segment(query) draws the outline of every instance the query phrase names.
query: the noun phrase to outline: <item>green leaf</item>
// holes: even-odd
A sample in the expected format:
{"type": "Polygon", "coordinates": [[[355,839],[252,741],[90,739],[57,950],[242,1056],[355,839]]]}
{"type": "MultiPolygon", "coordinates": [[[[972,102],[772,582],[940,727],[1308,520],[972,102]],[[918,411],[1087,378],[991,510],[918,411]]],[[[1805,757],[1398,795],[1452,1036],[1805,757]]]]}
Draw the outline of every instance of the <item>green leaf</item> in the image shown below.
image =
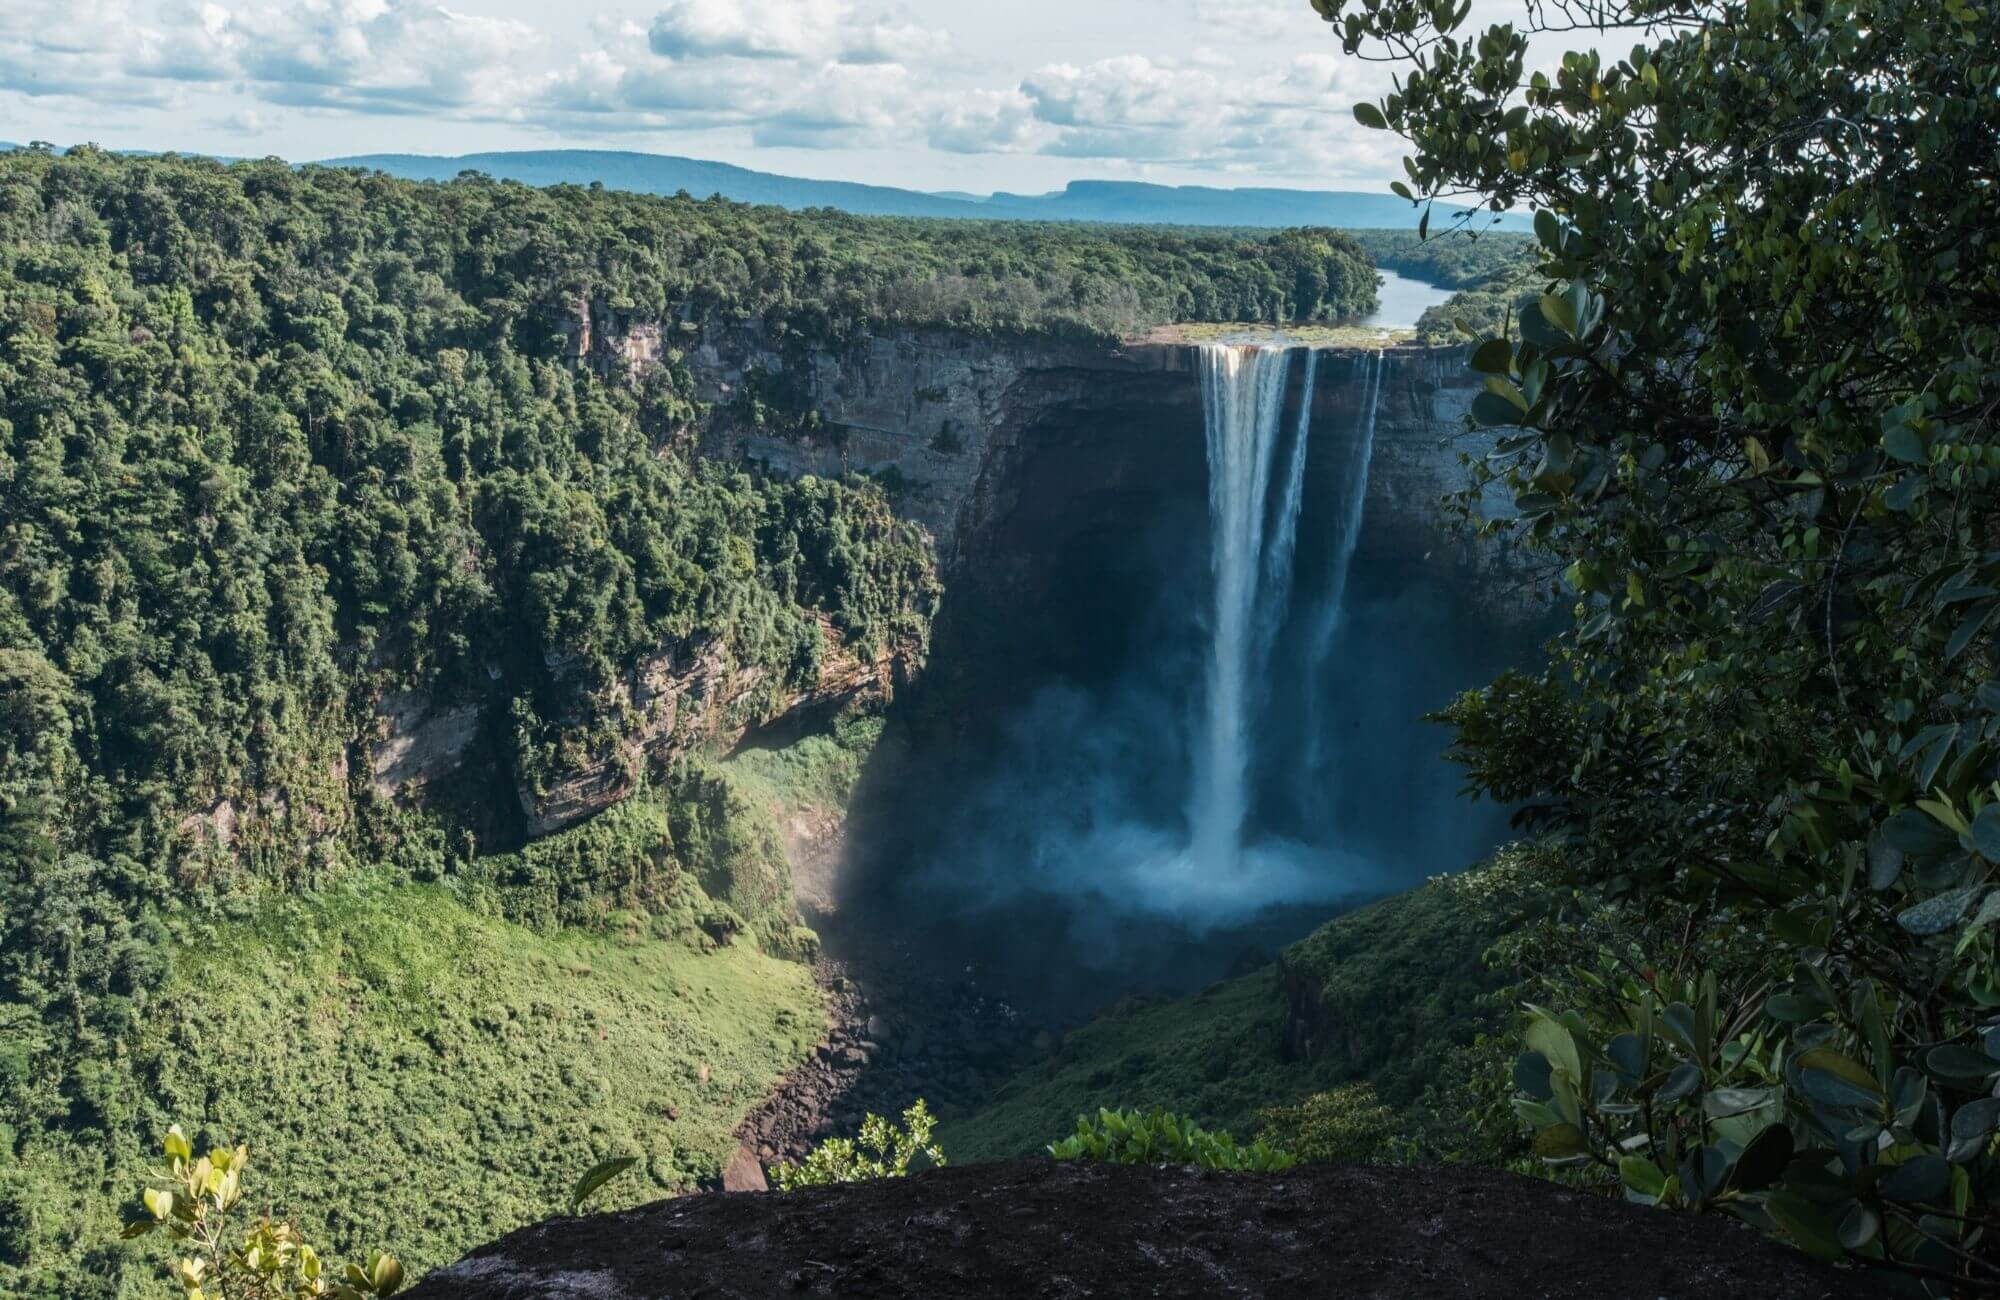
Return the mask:
{"type": "Polygon", "coordinates": [[[1889,817],[1881,829],[1885,842],[1902,853],[1918,857],[1935,856],[1950,852],[1958,846],[1957,834],[1920,809],[1905,809],[1889,817]]]}
{"type": "Polygon", "coordinates": [[[2000,921],[2000,888],[1987,895],[1976,914],[1967,926],[1968,932],[1976,931],[2000,921]]]}
{"type": "Polygon", "coordinates": [[[1946,662],[1956,661],[1991,620],[1996,611],[2000,609],[2000,602],[1988,599],[1971,606],[1947,642],[1946,651],[1946,662]]]}
{"type": "Polygon", "coordinates": [[[1525,1035],[1527,1048],[1541,1054],[1557,1070],[1564,1072],[1574,1082],[1580,1085],[1586,1080],[1576,1044],[1569,1030],[1544,1013],[1537,1013],[1531,1020],[1525,1035]]]}
{"type": "Polygon", "coordinates": [[[2000,801],[1984,806],[1973,819],[1968,835],[1973,849],[1990,862],[2000,863],[2000,801]]]}
{"type": "Polygon", "coordinates": [[[637,1165],[639,1161],[637,1157],[625,1156],[605,1160],[592,1167],[581,1176],[571,1190],[569,1201],[571,1214],[577,1213],[584,1201],[612,1180],[637,1165]]]}
{"type": "Polygon", "coordinates": [[[1484,391],[1475,396],[1470,413],[1478,423],[1486,427],[1504,427],[1521,425],[1523,413],[1512,403],[1494,392],[1484,391]]]}
{"type": "Polygon", "coordinates": [[[1472,369],[1486,374],[1505,375],[1511,371],[1513,360],[1513,347],[1504,337],[1485,340],[1473,353],[1469,363],[1472,369]]]}
{"type": "Polygon", "coordinates": [[[1886,1199],[1906,1203],[1934,1202],[1943,1197],[1950,1187],[1951,1173],[1949,1163],[1940,1155],[1924,1154],[1898,1165],[1880,1183],[1879,1190],[1886,1199]]]}
{"type": "Polygon", "coordinates": [[[1765,1011],[1770,1018],[1786,1024],[1804,1024],[1821,1018],[1830,1008],[1819,998],[1796,994],[1777,994],[1766,1000],[1765,1011]]]}
{"type": "Polygon", "coordinates": [[[1904,852],[1890,843],[1883,829],[1879,829],[1869,838],[1867,853],[1869,887],[1879,892],[1891,888],[1901,876],[1904,863],[1904,852]]]}
{"type": "Polygon", "coordinates": [[[1796,1061],[1800,1089],[1814,1102],[1839,1109],[1872,1112],[1880,1111],[1885,1097],[1875,1076],[1852,1060],[1830,1049],[1816,1048],[1800,1054],[1796,1061]]]}
{"type": "Polygon", "coordinates": [[[1542,316],[1546,321],[1564,334],[1574,337],[1578,326],[1577,311],[1566,296],[1558,294],[1545,294],[1540,297],[1538,304],[1542,316]]]}
{"type": "Polygon", "coordinates": [[[178,1124],[169,1128],[163,1143],[165,1155],[170,1159],[190,1159],[192,1155],[191,1146],[178,1124]]]}
{"type": "Polygon", "coordinates": [[[2000,1123],[2000,1098],[1986,1097],[1966,1104],[1953,1113],[1950,1125],[1950,1147],[1947,1153],[1948,1159],[1955,1163],[1963,1163],[1977,1158],[1985,1152],[1990,1137],[2000,1123]]]}
{"type": "Polygon", "coordinates": [[[1560,222],[1553,212],[1547,209],[1539,209],[1535,212],[1533,220],[1535,232],[1540,243],[1552,253],[1560,253],[1561,227],[1560,222]]]}
{"type": "Polygon", "coordinates": [[[1910,473],[1884,493],[1883,501],[1886,508],[1899,513],[1907,512],[1927,489],[1929,480],[1924,474],[1910,473]]]}
{"type": "Polygon", "coordinates": [[[1780,1190],[1771,1193],[1765,1200],[1765,1210],[1800,1250],[1824,1259],[1837,1259],[1844,1253],[1838,1235],[1816,1206],[1795,1192],[1780,1190]]]}
{"type": "Polygon", "coordinates": [[[1692,1062],[1682,1062],[1671,1071],[1664,1084],[1655,1095],[1655,1100],[1663,1104],[1676,1102],[1692,1095],[1700,1089],[1704,1080],[1703,1070],[1692,1062]]]}
{"type": "Polygon", "coordinates": [[[1636,1083],[1646,1075],[1647,1055],[1644,1042],[1637,1034],[1623,1033],[1613,1037],[1606,1045],[1606,1055],[1622,1078],[1628,1083],[1636,1083]]]}
{"type": "Polygon", "coordinates": [[[1658,1201],[1666,1188],[1667,1176],[1652,1160],[1638,1156],[1624,1156],[1619,1161],[1620,1178],[1625,1187],[1639,1196],[1658,1201]]]}
{"type": "Polygon", "coordinates": [[[1791,1133],[1783,1123],[1774,1123],[1760,1131],[1746,1146],[1738,1158],[1731,1174],[1731,1185],[1743,1191],[1759,1191],[1777,1182],[1791,1161],[1796,1146],[1791,1133]]]}
{"type": "Polygon", "coordinates": [[[1932,1049],[1924,1058],[1924,1066],[1934,1077],[1954,1083],[1981,1085],[1991,1076],[2000,1070],[2000,1061],[1996,1061],[1984,1052],[1956,1044],[1945,1044],[1932,1049]]]}
{"type": "Polygon", "coordinates": [[[1943,933],[1956,925],[1984,886],[1965,886],[1939,895],[1909,908],[1898,914],[1897,923],[1912,935],[1927,937],[1943,933]]]}
{"type": "Polygon", "coordinates": [[[1558,1123],[1538,1130],[1534,1135],[1532,1143],[1534,1154],[1546,1160],[1565,1160],[1588,1154],[1588,1146],[1583,1133],[1577,1126],[1567,1123],[1558,1123]]]}
{"type": "Polygon", "coordinates": [[[1524,1052],[1516,1059],[1513,1070],[1513,1080],[1515,1088],[1537,1101],[1548,1101],[1553,1095],[1550,1079],[1550,1061],[1540,1052],[1524,1052]]]}
{"type": "Polygon", "coordinates": [[[1919,434],[1905,423],[1888,430],[1883,439],[1883,448],[1894,459],[1907,463],[1924,464],[1929,461],[1929,452],[1919,434]]]}
{"type": "Polygon", "coordinates": [[[1356,120],[1365,127],[1377,130],[1386,129],[1389,123],[1375,103],[1361,100],[1354,105],[1353,114],[1356,120]]]}
{"type": "Polygon", "coordinates": [[[1860,1251],[1874,1241],[1881,1228],[1881,1217],[1871,1208],[1856,1201],[1848,1209],[1839,1226],[1838,1235],[1840,1244],[1849,1251],[1860,1251]]]}
{"type": "Polygon", "coordinates": [[[1703,1096],[1703,1111],[1712,1119],[1725,1119],[1749,1113],[1772,1105],[1776,1099],[1776,1089],[1732,1087],[1713,1090],[1703,1096]]]}
{"type": "Polygon", "coordinates": [[[375,1294],[382,1297],[390,1297],[400,1290],[404,1279],[403,1271],[398,1259],[384,1252],[375,1259],[371,1272],[371,1278],[375,1294]]]}

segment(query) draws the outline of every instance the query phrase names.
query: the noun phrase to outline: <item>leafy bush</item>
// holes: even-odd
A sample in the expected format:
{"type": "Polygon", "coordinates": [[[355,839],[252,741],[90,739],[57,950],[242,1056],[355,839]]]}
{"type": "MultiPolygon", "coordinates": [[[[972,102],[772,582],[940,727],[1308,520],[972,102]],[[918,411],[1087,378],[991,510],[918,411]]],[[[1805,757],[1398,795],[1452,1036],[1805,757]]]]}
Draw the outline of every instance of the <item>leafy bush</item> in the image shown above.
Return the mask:
{"type": "Polygon", "coordinates": [[[903,1176],[919,1156],[933,1168],[943,1167],[947,1162],[942,1149],[932,1141],[936,1121],[921,1098],[904,1112],[900,1128],[874,1113],[865,1117],[858,1140],[832,1138],[815,1147],[801,1163],[781,1163],[771,1171],[780,1191],[903,1176]]]}
{"type": "Polygon", "coordinates": [[[292,1224],[266,1215],[242,1229],[233,1217],[242,1199],[249,1158],[247,1145],[215,1149],[197,1158],[179,1126],[170,1127],[163,1144],[168,1166],[154,1175],[141,1195],[148,1214],[129,1223],[124,1234],[128,1239],[162,1231],[188,1252],[178,1260],[175,1274],[187,1300],[306,1300],[311,1297],[346,1300],[391,1296],[401,1289],[404,1271],[393,1256],[377,1251],[363,1265],[350,1263],[341,1268],[325,1260],[292,1224]]]}
{"type": "Polygon", "coordinates": [[[1259,1140],[1244,1147],[1226,1132],[1208,1132],[1187,1118],[1156,1108],[1148,1112],[1100,1109],[1096,1117],[1079,1116],[1076,1134],[1048,1146],[1049,1154],[1060,1160],[1090,1160],[1133,1165],[1195,1165],[1209,1169],[1250,1172],[1280,1172],[1296,1164],[1294,1157],[1259,1140]]]}
{"type": "Polygon", "coordinates": [[[1383,1104],[1371,1085],[1357,1082],[1311,1096],[1295,1106],[1270,1108],[1261,1114],[1260,1142],[1291,1153],[1301,1162],[1361,1163],[1392,1159],[1402,1123],[1396,1112],[1383,1104]]]}
{"type": "Polygon", "coordinates": [[[1502,682],[1464,710],[1458,748],[1480,790],[1527,805],[1524,824],[1560,844],[1573,913],[1602,926],[1596,951],[1548,962],[1515,1074],[1521,1109],[1546,1159],[1660,1205],[1734,1212],[1821,1254],[1845,1253],[1940,1297],[2000,1288],[2000,1167],[1992,1137],[2000,1099],[2000,900],[2000,511],[2000,266],[1992,142],[2000,128],[2000,7],[1957,0],[1691,0],[1594,6],[1600,48],[1529,57],[1536,35],[1572,30],[1566,7],[1527,4],[1525,24],[1465,32],[1466,9],[1420,0],[1312,0],[1347,48],[1423,65],[1356,117],[1411,141],[1404,192],[1420,202],[1473,193],[1495,208],[1536,208],[1537,291],[1514,336],[1487,339],[1470,358],[1487,379],[1470,417],[1495,440],[1458,507],[1558,571],[1575,616],[1538,683],[1502,682]],[[1512,494],[1511,519],[1481,508],[1487,490],[1512,494]]]}

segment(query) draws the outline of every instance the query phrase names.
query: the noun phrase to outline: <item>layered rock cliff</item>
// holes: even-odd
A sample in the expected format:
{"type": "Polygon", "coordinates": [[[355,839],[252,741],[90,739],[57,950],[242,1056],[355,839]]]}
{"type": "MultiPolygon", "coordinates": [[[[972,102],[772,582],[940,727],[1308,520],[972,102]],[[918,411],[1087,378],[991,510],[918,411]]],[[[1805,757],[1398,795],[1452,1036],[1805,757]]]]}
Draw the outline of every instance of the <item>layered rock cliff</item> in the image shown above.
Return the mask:
{"type": "MultiPolygon", "coordinates": [[[[572,363],[639,381],[652,366],[682,366],[709,412],[691,434],[705,453],[787,477],[868,474],[882,482],[897,512],[927,527],[959,603],[990,609],[1015,603],[1003,593],[1075,587],[1076,627],[1008,627],[1022,654],[1059,657],[1090,634],[1085,625],[1131,612],[1103,606],[1102,585],[1066,572],[1081,552],[1120,545],[1152,525],[1162,502],[1199,500],[1206,471],[1195,349],[1175,342],[1116,344],[1049,337],[989,337],[935,330],[887,330],[843,348],[774,340],[754,325],[700,332],[679,323],[638,320],[599,304],[580,303],[565,326],[572,363]]],[[[534,783],[518,781],[519,830],[532,838],[565,828],[626,796],[646,763],[664,763],[698,745],[736,740],[746,728],[864,694],[889,694],[916,660],[908,646],[859,663],[829,633],[820,678],[812,687],[774,694],[756,672],[737,669],[712,647],[667,647],[580,705],[570,724],[593,735],[590,744],[568,747],[534,783]]],[[[1404,346],[1384,355],[1373,459],[1357,563],[1381,583],[1438,583],[1504,618],[1528,606],[1508,556],[1447,527],[1437,501],[1466,481],[1462,421],[1476,384],[1454,353],[1404,346]]],[[[383,695],[361,744],[375,793],[396,803],[424,802],[474,764],[492,763],[493,705],[400,692],[383,695]]],[[[1313,409],[1314,442],[1351,436],[1361,420],[1370,350],[1323,351],[1313,409]]]]}

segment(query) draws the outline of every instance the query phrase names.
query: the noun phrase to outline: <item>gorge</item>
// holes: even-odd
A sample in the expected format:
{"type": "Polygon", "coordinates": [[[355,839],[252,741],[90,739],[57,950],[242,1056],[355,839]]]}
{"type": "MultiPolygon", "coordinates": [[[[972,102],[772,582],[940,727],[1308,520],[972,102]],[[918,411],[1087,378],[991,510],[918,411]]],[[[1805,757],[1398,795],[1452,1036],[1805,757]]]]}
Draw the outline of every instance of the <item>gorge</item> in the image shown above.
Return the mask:
{"type": "Polygon", "coordinates": [[[519,1142],[642,1161],[620,1201],[708,1186],[749,1140],[753,1165],[923,1095],[958,1122],[1067,1029],[1127,995],[1173,994],[1255,966],[1338,908],[1469,861],[1493,841],[1497,812],[1462,816],[1434,737],[1411,720],[1475,678],[1535,616],[1507,554],[1453,532],[1435,509],[1481,442],[1451,438],[1476,387],[1459,357],[1332,325],[1373,301],[1367,260],[1348,237],[932,227],[466,181],[433,187],[322,169],[25,151],[0,159],[9,330],[0,339],[8,546],[0,552],[0,833],[9,1163],[0,1166],[0,1288],[53,1296],[122,1296],[151,1265],[115,1239],[126,1183],[169,1123],[251,1138],[307,1230],[388,1242],[418,1271],[549,1209],[546,1169],[495,1155],[519,1142]],[[854,1086],[743,1133],[780,1078],[818,1063],[854,1086]],[[1312,663],[1338,665],[1317,710],[1290,708],[1312,663]],[[1227,366],[1256,381],[1246,403],[1212,383],[1227,366]],[[1272,324],[1162,330],[1165,321],[1235,318],[1272,324]],[[423,1176],[382,1186],[375,1171],[416,1159],[423,1176]],[[567,229],[560,266],[536,240],[567,229]]]}

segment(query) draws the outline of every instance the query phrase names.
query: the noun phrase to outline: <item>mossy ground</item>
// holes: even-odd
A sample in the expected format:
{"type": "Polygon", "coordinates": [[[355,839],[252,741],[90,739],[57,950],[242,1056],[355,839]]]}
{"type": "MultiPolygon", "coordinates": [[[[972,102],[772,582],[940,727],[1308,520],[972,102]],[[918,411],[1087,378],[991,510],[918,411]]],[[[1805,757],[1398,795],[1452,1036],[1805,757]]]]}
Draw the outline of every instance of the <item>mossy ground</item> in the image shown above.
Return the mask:
{"type": "MultiPolygon", "coordinates": [[[[649,1201],[714,1175],[733,1144],[732,1128],[821,1034],[822,1002],[807,967],[768,956],[746,941],[718,948],[615,933],[531,929],[477,912],[448,886],[359,881],[320,896],[267,899],[241,918],[183,925],[173,977],[156,1002],[131,1066],[145,1091],[118,1120],[133,1144],[79,1181],[64,1179],[60,1151],[40,1169],[14,1170],[45,1183],[47,1207],[67,1214],[80,1256],[101,1242],[111,1251],[154,1143],[139,1136],[177,1120],[200,1142],[250,1142],[252,1200],[293,1214],[315,1239],[340,1250],[388,1247],[420,1273],[501,1232],[561,1210],[573,1179],[602,1157],[635,1154],[643,1164],[602,1193],[598,1208],[649,1201]]],[[[153,1294],[163,1285],[127,1268],[122,1294],[153,1294]]],[[[62,1294],[106,1293],[81,1284],[62,1294]]]]}

